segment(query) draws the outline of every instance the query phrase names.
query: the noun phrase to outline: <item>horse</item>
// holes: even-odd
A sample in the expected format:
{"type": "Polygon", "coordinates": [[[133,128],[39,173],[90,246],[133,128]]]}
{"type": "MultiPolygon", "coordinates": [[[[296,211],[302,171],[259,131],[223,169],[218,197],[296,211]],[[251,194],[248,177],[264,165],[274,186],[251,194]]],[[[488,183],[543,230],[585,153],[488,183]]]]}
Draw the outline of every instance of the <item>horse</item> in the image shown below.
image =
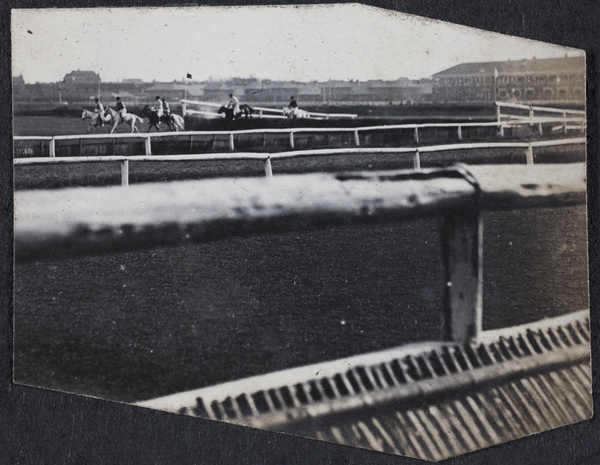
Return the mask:
{"type": "Polygon", "coordinates": [[[112,127],[110,133],[112,134],[117,128],[120,123],[125,123],[131,126],[131,133],[140,132],[136,126],[137,122],[143,123],[143,118],[131,113],[126,113],[123,117],[115,110],[109,107],[105,111],[105,116],[110,114],[112,119],[112,127]]]}
{"type": "Polygon", "coordinates": [[[185,121],[183,117],[177,114],[172,113],[170,114],[172,122],[172,123],[175,127],[176,131],[180,131],[178,130],[184,131],[185,129],[185,121]]]}
{"type": "Polygon", "coordinates": [[[142,111],[142,115],[149,118],[149,124],[147,132],[154,126],[157,132],[159,132],[159,124],[162,123],[167,124],[169,128],[169,131],[173,131],[175,128],[175,131],[184,130],[184,119],[179,115],[171,113],[169,116],[163,114],[160,118],[157,113],[151,110],[147,104],[142,111]]]}
{"type": "Polygon", "coordinates": [[[232,108],[224,107],[226,106],[221,106],[217,112],[219,114],[224,114],[227,121],[237,120],[243,116],[247,118],[252,116],[253,108],[246,104],[239,105],[239,111],[235,114],[232,108]]]}
{"type": "MultiPolygon", "coordinates": [[[[88,127],[87,132],[95,131],[97,127],[102,124],[100,120],[101,116],[100,113],[95,112],[84,109],[83,110],[81,118],[82,120],[91,119],[90,123],[88,127]]],[[[112,119],[110,118],[104,118],[104,123],[111,123],[112,119]]]]}
{"type": "Polygon", "coordinates": [[[287,117],[289,119],[299,119],[310,118],[310,113],[304,110],[302,110],[298,108],[291,108],[287,106],[283,108],[283,115],[287,117]]]}

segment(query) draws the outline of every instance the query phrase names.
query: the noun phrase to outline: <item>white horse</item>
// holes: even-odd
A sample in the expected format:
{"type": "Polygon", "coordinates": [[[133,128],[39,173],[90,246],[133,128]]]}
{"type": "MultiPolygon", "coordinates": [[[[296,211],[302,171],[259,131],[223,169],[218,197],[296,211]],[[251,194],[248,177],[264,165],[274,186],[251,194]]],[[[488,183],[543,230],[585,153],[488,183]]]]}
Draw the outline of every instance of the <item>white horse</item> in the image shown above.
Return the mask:
{"type": "Polygon", "coordinates": [[[136,126],[137,122],[143,123],[144,122],[143,118],[131,113],[126,113],[123,117],[115,110],[109,107],[105,111],[105,115],[110,114],[112,121],[112,127],[110,133],[113,133],[117,128],[120,123],[125,123],[131,126],[131,133],[140,132],[136,126]]]}
{"type": "Polygon", "coordinates": [[[178,130],[184,131],[185,129],[185,122],[183,117],[177,114],[171,113],[171,117],[172,121],[174,124],[176,131],[180,131],[178,130]]]}
{"type": "Polygon", "coordinates": [[[289,119],[299,119],[310,118],[310,113],[304,110],[302,110],[298,108],[291,108],[287,106],[283,108],[283,115],[287,117],[289,119]]]}
{"type": "MultiPolygon", "coordinates": [[[[95,112],[84,109],[83,110],[81,118],[82,120],[91,119],[90,123],[87,130],[88,132],[95,131],[97,127],[101,125],[101,119],[102,117],[100,113],[95,112]]],[[[110,124],[113,120],[109,117],[104,117],[104,122],[110,124]]]]}

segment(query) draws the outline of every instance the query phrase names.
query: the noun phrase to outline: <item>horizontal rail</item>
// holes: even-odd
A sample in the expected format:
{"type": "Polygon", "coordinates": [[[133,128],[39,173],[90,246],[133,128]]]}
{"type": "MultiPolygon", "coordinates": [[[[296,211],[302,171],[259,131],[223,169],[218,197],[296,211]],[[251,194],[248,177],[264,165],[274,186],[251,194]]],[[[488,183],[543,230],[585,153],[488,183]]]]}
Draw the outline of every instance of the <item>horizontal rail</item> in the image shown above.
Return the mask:
{"type": "MultiPolygon", "coordinates": [[[[337,113],[322,113],[306,111],[312,116],[327,118],[331,117],[344,118],[355,118],[359,115],[355,114],[337,113]]],[[[190,104],[202,106],[207,106],[219,108],[224,105],[211,102],[184,99],[179,102],[186,105],[190,104]]],[[[283,109],[278,109],[254,106],[252,106],[253,109],[262,113],[267,112],[275,113],[278,115],[283,115],[283,109]]],[[[186,112],[191,113],[191,112],[198,113],[206,113],[210,114],[210,112],[206,112],[193,110],[186,110],[186,112]]],[[[273,117],[273,115],[266,115],[266,117],[273,117]]]]}
{"type": "MultiPolygon", "coordinates": [[[[493,127],[498,127],[510,125],[530,124],[530,120],[525,118],[519,118],[510,122],[476,122],[454,123],[438,123],[406,124],[379,126],[368,126],[352,128],[343,127],[337,128],[283,128],[261,129],[252,129],[225,131],[196,131],[174,132],[146,133],[108,134],[90,134],[46,136],[14,136],[13,139],[17,141],[34,140],[82,140],[105,139],[138,139],[172,137],[181,137],[201,135],[210,136],[228,134],[240,135],[247,134],[281,134],[315,132],[348,132],[383,131],[409,129],[438,128],[493,127]]],[[[564,119],[558,118],[550,118],[539,121],[537,119],[533,122],[556,122],[564,123],[564,119]]]]}
{"type": "Polygon", "coordinates": [[[583,164],[562,165],[502,165],[469,167],[470,174],[477,180],[480,189],[454,169],[376,173],[285,175],[273,178],[243,178],[132,185],[127,190],[127,202],[123,202],[123,189],[119,187],[91,188],[74,188],[52,191],[17,191],[15,195],[15,254],[19,261],[45,256],[86,255],[106,251],[129,250],[142,247],[198,241],[253,232],[274,232],[340,223],[385,222],[405,218],[443,215],[471,204],[485,210],[584,204],[586,196],[585,169],[583,164]]]}
{"type": "Polygon", "coordinates": [[[563,113],[584,115],[587,113],[583,110],[577,110],[563,109],[547,107],[535,106],[505,102],[495,102],[498,107],[504,107],[522,109],[538,111],[545,112],[550,112],[563,113]]]}
{"type": "Polygon", "coordinates": [[[542,147],[585,144],[586,138],[565,139],[544,141],[522,142],[472,143],[413,147],[353,148],[319,149],[270,153],[245,152],[200,154],[162,155],[133,155],[70,157],[56,157],[52,158],[44,157],[18,158],[13,160],[15,165],[61,164],[80,163],[118,162],[126,160],[137,162],[213,161],[230,160],[260,160],[265,161],[268,157],[272,160],[305,157],[367,154],[390,154],[413,153],[417,150],[422,153],[445,151],[483,149],[496,148],[519,148],[542,147]]]}

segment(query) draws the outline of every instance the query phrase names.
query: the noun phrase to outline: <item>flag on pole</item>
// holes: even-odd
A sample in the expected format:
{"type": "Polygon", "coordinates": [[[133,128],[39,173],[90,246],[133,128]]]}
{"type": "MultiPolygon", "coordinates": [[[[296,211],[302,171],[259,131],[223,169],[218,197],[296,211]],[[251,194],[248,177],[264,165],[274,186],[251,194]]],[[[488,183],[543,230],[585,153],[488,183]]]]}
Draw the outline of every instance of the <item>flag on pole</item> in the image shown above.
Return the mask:
{"type": "Polygon", "coordinates": [[[186,76],[187,79],[192,79],[192,75],[188,73],[186,76]]]}

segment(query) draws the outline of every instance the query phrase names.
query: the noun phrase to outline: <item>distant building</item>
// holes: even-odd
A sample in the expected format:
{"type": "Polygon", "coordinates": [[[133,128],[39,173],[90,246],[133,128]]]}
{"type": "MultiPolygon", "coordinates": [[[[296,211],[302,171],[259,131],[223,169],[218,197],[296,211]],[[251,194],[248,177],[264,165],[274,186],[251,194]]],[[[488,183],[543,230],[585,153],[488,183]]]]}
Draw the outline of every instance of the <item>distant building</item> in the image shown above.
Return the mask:
{"type": "Polygon", "coordinates": [[[101,83],[101,79],[99,75],[92,71],[82,71],[78,70],[76,71],[72,71],[63,77],[63,82],[68,85],[97,85],[101,83]]]}
{"type": "Polygon", "coordinates": [[[565,57],[559,58],[495,62],[464,63],[440,72],[433,75],[433,99],[440,103],[491,103],[495,101],[517,101],[535,104],[576,104],[580,105],[585,103],[585,57],[565,57]]]}
{"type": "Polygon", "coordinates": [[[90,71],[85,71],[77,70],[66,74],[61,83],[58,84],[61,97],[61,99],[71,102],[83,102],[89,99],[90,96],[100,93],[101,78],[96,72],[90,71]]]}

